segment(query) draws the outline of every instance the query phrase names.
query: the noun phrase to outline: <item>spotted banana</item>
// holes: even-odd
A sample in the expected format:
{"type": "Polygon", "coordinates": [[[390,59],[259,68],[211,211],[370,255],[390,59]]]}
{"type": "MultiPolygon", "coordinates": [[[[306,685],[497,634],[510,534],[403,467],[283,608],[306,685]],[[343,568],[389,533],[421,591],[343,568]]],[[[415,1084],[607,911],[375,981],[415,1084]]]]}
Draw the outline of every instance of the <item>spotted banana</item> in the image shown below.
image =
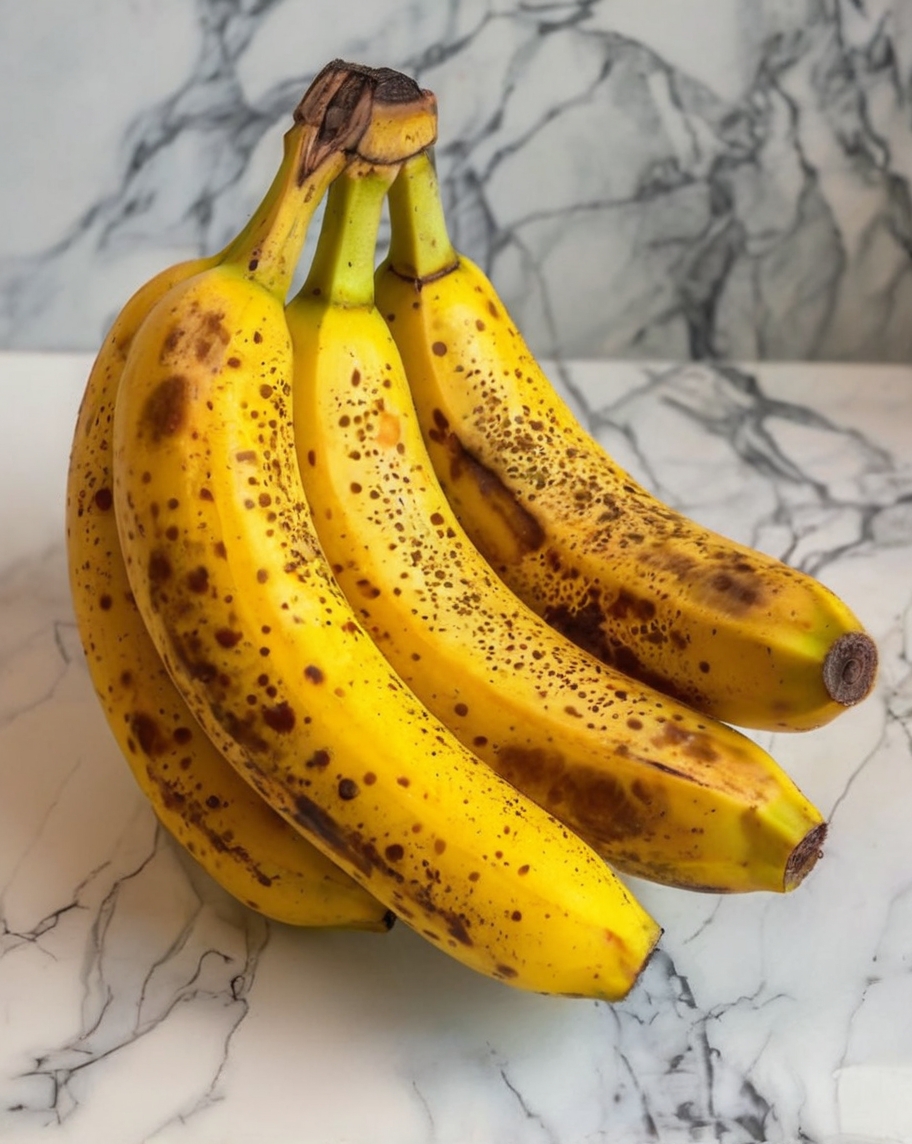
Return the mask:
{"type": "Polygon", "coordinates": [[[744,727],[785,732],[823,725],[868,694],[876,674],[877,648],[848,607],[813,577],[705,529],[660,502],[618,466],[580,424],[547,379],[482,270],[452,248],[431,156],[427,151],[408,162],[390,190],[391,241],[388,256],[376,274],[376,298],[404,361],[425,440],[437,474],[464,529],[505,582],[552,626],[607,663],[708,715],[744,727]]]}
{"type": "MultiPolygon", "coordinates": [[[[127,302],[107,335],[91,371],[80,408],[71,451],[66,504],[68,557],[73,605],[93,684],[116,740],[162,825],[224,889],[248,906],[276,920],[298,926],[338,926],[386,930],[393,920],[389,911],[290,826],[234,770],[199,727],[167,673],[135,605],[122,556],[113,506],[112,435],[116,392],[132,340],[151,309],[173,286],[217,265],[224,258],[256,244],[271,206],[302,157],[290,147],[271,189],[243,232],[220,255],[183,262],[156,275],[127,302]]],[[[341,67],[324,71],[303,99],[298,115],[314,116],[338,91],[345,77],[341,67]]]]}

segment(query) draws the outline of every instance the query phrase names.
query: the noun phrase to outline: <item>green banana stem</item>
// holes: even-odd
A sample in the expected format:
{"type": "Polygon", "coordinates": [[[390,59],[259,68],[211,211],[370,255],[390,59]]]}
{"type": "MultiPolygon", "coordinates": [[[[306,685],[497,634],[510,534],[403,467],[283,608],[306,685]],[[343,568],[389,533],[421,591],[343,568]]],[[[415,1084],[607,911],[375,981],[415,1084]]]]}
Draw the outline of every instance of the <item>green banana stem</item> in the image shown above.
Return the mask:
{"type": "Polygon", "coordinates": [[[399,169],[395,166],[367,166],[362,164],[348,167],[331,186],[312,264],[299,295],[302,299],[317,296],[331,304],[347,307],[372,307],[374,303],[374,275],[377,240],[384,198],[399,169]]]}
{"type": "Polygon", "coordinates": [[[430,150],[424,150],[406,161],[389,193],[391,232],[389,252],[386,263],[393,271],[403,277],[423,281],[442,276],[459,265],[458,255],[449,238],[434,162],[430,150]]]}
{"type": "Polygon", "coordinates": [[[260,205],[245,227],[225,249],[220,262],[237,264],[245,275],[269,291],[284,298],[289,289],[311,220],[328,186],[344,167],[349,158],[341,151],[332,151],[310,170],[309,156],[313,148],[315,130],[311,125],[298,123],[284,136],[284,155],[280,168],[260,205]]]}

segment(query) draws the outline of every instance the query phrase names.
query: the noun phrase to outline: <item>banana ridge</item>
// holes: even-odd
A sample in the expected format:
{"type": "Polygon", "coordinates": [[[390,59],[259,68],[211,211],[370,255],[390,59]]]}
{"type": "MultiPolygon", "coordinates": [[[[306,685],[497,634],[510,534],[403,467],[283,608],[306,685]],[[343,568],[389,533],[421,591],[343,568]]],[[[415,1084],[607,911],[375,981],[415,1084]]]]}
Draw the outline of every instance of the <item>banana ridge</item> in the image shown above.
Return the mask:
{"type": "Polygon", "coordinates": [[[876,677],[877,648],[850,609],[821,583],[782,562],[709,531],[658,501],[616,464],[582,426],[545,376],[487,277],[449,242],[431,158],[426,153],[409,161],[390,190],[391,244],[376,279],[376,299],[401,353],[433,466],[462,526],[505,582],[552,626],[604,662],[706,714],[743,727],[779,731],[805,730],[823,725],[868,695],[876,677]]]}
{"type": "Polygon", "coordinates": [[[286,311],[294,348],[294,424],[301,475],[319,539],[337,580],[362,623],[402,679],[426,706],[493,769],[559,819],[623,872],[678,886],[716,891],[793,889],[814,865],[826,830],[822,817],[766,752],[744,736],[609,669],[550,628],[499,580],[464,533],[434,474],[422,437],[397,348],[373,300],[373,255],[383,195],[395,173],[357,173],[351,166],[331,188],[311,272],[286,311]]]}

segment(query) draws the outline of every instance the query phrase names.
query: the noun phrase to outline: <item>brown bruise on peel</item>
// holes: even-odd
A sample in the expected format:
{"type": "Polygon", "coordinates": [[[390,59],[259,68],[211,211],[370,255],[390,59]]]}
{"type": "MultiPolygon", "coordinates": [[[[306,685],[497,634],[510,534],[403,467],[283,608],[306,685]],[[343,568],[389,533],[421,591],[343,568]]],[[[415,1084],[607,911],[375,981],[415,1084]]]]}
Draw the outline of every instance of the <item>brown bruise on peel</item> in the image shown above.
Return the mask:
{"type": "MultiPolygon", "coordinates": [[[[230,797],[226,799],[220,782],[218,795],[213,789],[214,776],[198,765],[191,744],[195,733],[190,727],[180,723],[169,732],[161,717],[135,709],[127,717],[129,732],[127,743],[129,749],[142,752],[146,759],[145,772],[148,782],[157,789],[162,808],[178,820],[170,826],[200,861],[205,859],[200,844],[214,854],[228,857],[240,866],[261,889],[269,889],[273,884],[276,872],[267,873],[260,860],[236,839],[230,817],[225,817],[224,810],[232,805],[230,797]]],[[[284,826],[276,816],[276,829],[285,830],[284,826]]],[[[253,901],[254,908],[261,908],[261,903],[253,901]]],[[[132,680],[123,680],[127,687],[132,680]]]]}
{"type": "MultiPolygon", "coordinates": [[[[566,604],[549,605],[542,610],[542,617],[552,628],[597,659],[621,673],[689,707],[700,710],[709,703],[707,692],[694,684],[686,684],[681,677],[667,674],[655,667],[643,662],[637,652],[637,638],[626,639],[619,632],[619,621],[626,616],[626,604],[631,598],[630,593],[622,589],[614,605],[607,610],[600,605],[598,591],[592,590],[586,594],[586,602],[575,610],[566,604]],[[614,623],[609,623],[608,616],[613,618],[614,623]]],[[[668,638],[672,647],[682,650],[688,645],[673,629],[668,638]]],[[[656,614],[650,601],[641,601],[642,610],[651,609],[651,616],[656,614]]],[[[642,632],[643,623],[634,621],[633,626],[642,632]]]]}
{"type": "Polygon", "coordinates": [[[165,438],[173,436],[184,428],[187,414],[188,397],[187,392],[188,380],[182,375],[172,375],[159,382],[147,399],[142,412],[141,425],[143,430],[155,444],[165,438]]]}
{"type": "Polygon", "coordinates": [[[647,846],[673,826],[667,819],[672,809],[665,781],[665,774],[657,773],[651,776],[648,760],[639,760],[632,780],[606,770],[571,765],[561,751],[509,745],[498,751],[493,764],[498,773],[571,828],[577,831],[602,854],[615,854],[621,842],[627,847],[634,843],[647,846]]]}
{"type": "Polygon", "coordinates": [[[525,507],[496,473],[472,455],[449,425],[440,410],[434,412],[434,426],[428,430],[429,440],[445,448],[448,458],[449,480],[457,487],[461,481],[471,484],[484,501],[489,511],[497,515],[512,537],[519,556],[524,556],[540,549],[545,540],[545,533],[537,518],[525,507]]]}
{"type": "MultiPolygon", "coordinates": [[[[405,876],[399,868],[406,854],[406,847],[399,843],[386,843],[381,851],[375,841],[365,836],[362,831],[345,826],[323,807],[307,795],[301,794],[295,799],[292,813],[295,821],[307,832],[319,838],[330,851],[359,871],[368,880],[376,873],[401,886],[406,882],[405,876]]],[[[404,898],[394,910],[406,921],[413,921],[415,914],[408,901],[417,906],[428,919],[438,919],[449,937],[460,944],[469,947],[474,945],[470,934],[471,922],[464,912],[442,905],[433,891],[440,876],[428,865],[425,884],[410,885],[408,899],[404,898]]],[[[429,929],[427,935],[439,941],[439,935],[429,929]]]]}
{"type": "MultiPolygon", "coordinates": [[[[753,770],[748,758],[721,751],[717,738],[699,726],[686,726],[683,716],[661,723],[644,712],[642,717],[627,717],[626,726],[633,732],[627,744],[616,744],[613,757],[585,765],[558,747],[547,749],[516,743],[503,744],[488,761],[499,774],[579,835],[616,868],[628,874],[686,888],[720,892],[733,888],[782,891],[802,862],[813,863],[809,849],[801,846],[796,826],[770,830],[766,809],[782,797],[777,779],[753,770]],[[720,863],[720,845],[725,846],[725,862],[734,853],[753,854],[749,878],[742,884],[737,870],[707,885],[708,872],[720,863]],[[790,856],[789,836],[795,849],[790,856]]],[[[813,818],[806,818],[807,829],[813,830],[813,818]]]]}

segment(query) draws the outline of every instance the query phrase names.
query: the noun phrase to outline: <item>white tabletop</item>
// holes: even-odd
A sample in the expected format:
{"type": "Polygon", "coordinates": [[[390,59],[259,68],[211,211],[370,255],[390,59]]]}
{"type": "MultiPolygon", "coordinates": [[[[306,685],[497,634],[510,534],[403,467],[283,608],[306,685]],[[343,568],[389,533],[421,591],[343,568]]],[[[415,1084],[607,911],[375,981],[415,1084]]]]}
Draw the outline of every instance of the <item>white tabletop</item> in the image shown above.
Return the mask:
{"type": "Polygon", "coordinates": [[[100,1144],[472,1144],[574,1144],[706,1141],[838,1144],[912,1139],[912,368],[798,365],[727,368],[579,362],[564,372],[579,411],[618,459],[665,499],[716,529],[809,569],[847,600],[879,643],[882,668],[875,694],[826,728],[803,735],[759,737],[830,820],[825,856],[794,894],[716,897],[635,882],[636,894],[665,928],[661,945],[628,1000],[617,1005],[534,996],[472,974],[400,924],[387,935],[299,931],[269,923],[231,901],[162,834],[113,742],[91,688],[69,604],[62,540],[63,490],[69,441],[89,357],[0,354],[0,1065],[0,1140],[100,1144]]]}

